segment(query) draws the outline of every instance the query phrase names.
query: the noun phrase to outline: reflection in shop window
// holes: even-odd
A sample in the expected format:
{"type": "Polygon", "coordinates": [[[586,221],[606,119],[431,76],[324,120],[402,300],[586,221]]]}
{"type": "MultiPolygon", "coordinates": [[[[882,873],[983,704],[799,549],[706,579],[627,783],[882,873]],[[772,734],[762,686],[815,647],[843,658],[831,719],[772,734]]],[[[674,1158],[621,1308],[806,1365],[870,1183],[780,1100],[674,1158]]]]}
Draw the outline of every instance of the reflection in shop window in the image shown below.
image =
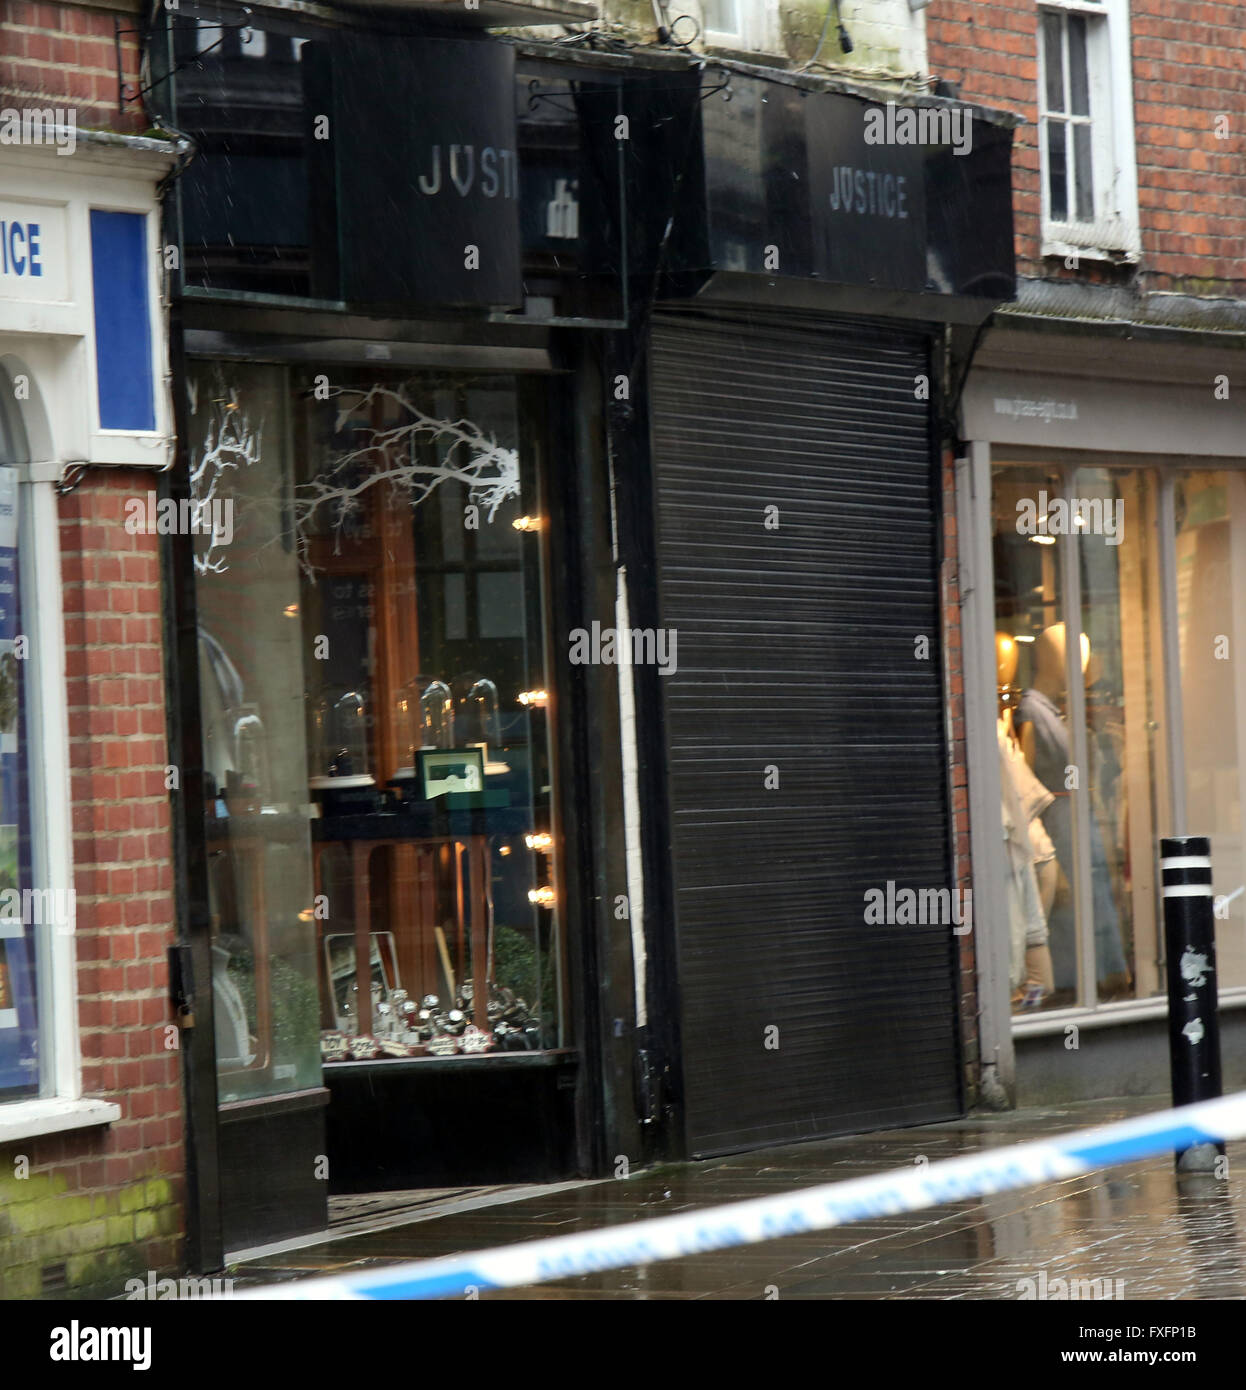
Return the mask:
{"type": "Polygon", "coordinates": [[[1092,811],[1091,848],[1098,1001],[1153,996],[1163,988],[1163,959],[1156,898],[1155,849],[1163,810],[1168,804],[1164,741],[1162,618],[1158,555],[1158,479],[1153,470],[1081,468],[1073,476],[1074,494],[1102,502],[1122,519],[1121,533],[1115,539],[1085,527],[1077,541],[1081,574],[1081,625],[1088,653],[1084,676],[1089,797],[1092,811]]]}
{"type": "Polygon", "coordinates": [[[200,465],[213,443],[211,407],[246,417],[263,446],[243,466],[222,471],[215,484],[235,502],[235,535],[198,583],[218,1058],[224,1099],[302,1087],[318,1064],[539,1050],[563,1045],[562,975],[548,707],[519,697],[545,687],[543,533],[516,529],[515,520],[541,510],[534,461],[518,444],[535,430],[521,385],[505,376],[340,374],[331,384],[275,367],[219,368],[205,363],[191,385],[203,422],[191,467],[200,465]]]}
{"type": "Polygon", "coordinates": [[[1167,805],[1162,745],[1162,656],[1156,522],[1157,484],[1149,470],[1078,469],[1072,476],[1071,500],[1065,496],[1064,474],[1050,467],[999,467],[994,482],[999,738],[1010,916],[1013,1006],[1018,1011],[1152,995],[1160,989],[1162,959],[1156,918],[1153,850],[1160,806],[1167,805]],[[1067,687],[1069,675],[1060,539],[1071,527],[1076,537],[1081,595],[1080,668],[1084,700],[1086,768],[1077,767],[1067,687]],[[1085,893],[1079,892],[1079,836],[1091,869],[1085,893]],[[1084,958],[1093,962],[1093,981],[1082,981],[1084,958]],[[1046,525],[1021,525],[1042,509],[1046,525]]]}
{"type": "MultiPolygon", "coordinates": [[[[996,469],[994,484],[994,534],[996,581],[997,739],[1000,761],[1009,933],[1010,980],[1014,1010],[1028,1010],[1072,1001],[1066,977],[1075,967],[1072,933],[1072,863],[1059,863],[1055,844],[1065,811],[1054,811],[1058,795],[1065,795],[1062,766],[1055,790],[1042,780],[1032,737],[1024,749],[1018,715],[1024,699],[1028,725],[1033,729],[1035,681],[1040,679],[1036,647],[1041,636],[1044,674],[1062,645],[1060,572],[1055,537],[1022,524],[1025,504],[1060,494],[1060,476],[1048,469],[996,469]],[[1063,983],[1057,994],[1054,977],[1057,958],[1063,983]]],[[[1059,699],[1064,688],[1062,680],[1053,692],[1059,699]]]]}
{"type": "Polygon", "coordinates": [[[1237,471],[1199,472],[1181,475],[1176,482],[1176,579],[1188,825],[1197,833],[1210,835],[1217,907],[1216,938],[1217,966],[1221,988],[1246,985],[1246,846],[1243,819],[1243,749],[1246,745],[1246,676],[1239,653],[1246,653],[1246,476],[1237,471]]]}

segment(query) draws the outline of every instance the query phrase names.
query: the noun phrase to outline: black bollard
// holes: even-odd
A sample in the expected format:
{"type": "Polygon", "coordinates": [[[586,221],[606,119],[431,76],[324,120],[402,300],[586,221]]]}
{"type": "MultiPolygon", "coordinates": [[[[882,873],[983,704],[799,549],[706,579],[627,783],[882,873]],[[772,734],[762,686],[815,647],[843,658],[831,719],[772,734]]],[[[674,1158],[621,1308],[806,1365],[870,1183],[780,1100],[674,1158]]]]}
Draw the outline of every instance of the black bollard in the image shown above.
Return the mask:
{"type": "MultiPolygon", "coordinates": [[[[1160,852],[1168,996],[1169,1043],[1173,1102],[1177,1106],[1222,1096],[1210,841],[1206,836],[1183,836],[1160,839],[1160,852]]],[[[1178,1172],[1214,1172],[1217,1155],[1224,1152],[1223,1146],[1204,1142],[1176,1151],[1178,1172]]]]}

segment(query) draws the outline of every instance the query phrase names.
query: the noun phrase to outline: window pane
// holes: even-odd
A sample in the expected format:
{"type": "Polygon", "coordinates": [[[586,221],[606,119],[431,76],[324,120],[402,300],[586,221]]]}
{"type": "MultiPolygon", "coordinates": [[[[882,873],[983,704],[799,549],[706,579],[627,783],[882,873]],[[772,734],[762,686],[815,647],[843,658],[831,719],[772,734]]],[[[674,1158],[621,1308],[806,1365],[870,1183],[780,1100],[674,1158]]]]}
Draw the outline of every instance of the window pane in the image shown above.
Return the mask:
{"type": "Polygon", "coordinates": [[[1047,120],[1046,125],[1048,148],[1048,178],[1049,214],[1052,220],[1060,222],[1068,221],[1068,209],[1065,126],[1061,121],[1047,120]]]}
{"type": "Polygon", "coordinates": [[[1188,825],[1191,832],[1211,836],[1214,892],[1225,900],[1216,923],[1217,966],[1221,988],[1246,985],[1246,894],[1234,894],[1246,880],[1246,822],[1243,818],[1246,734],[1240,712],[1246,709],[1246,675],[1240,661],[1228,659],[1246,640],[1246,476],[1236,472],[1200,472],[1183,475],[1176,483],[1178,616],[1188,825]]]}
{"type": "MultiPolygon", "coordinates": [[[[38,1036],[38,974],[41,952],[40,936],[60,923],[72,924],[72,900],[65,884],[46,894],[32,894],[29,788],[27,758],[28,726],[23,675],[28,663],[14,658],[14,641],[21,631],[18,550],[18,471],[7,465],[25,459],[24,437],[14,407],[9,422],[0,406],[0,890],[5,896],[0,912],[0,1101],[13,1100],[39,1093],[38,1036]]],[[[0,372],[0,391],[11,397],[11,386],[0,372]]]]}
{"type": "Polygon", "coordinates": [[[996,645],[1000,759],[1013,1011],[1072,1005],[1076,996],[1077,966],[1074,901],[1071,884],[1077,869],[1072,852],[1070,807],[1064,789],[1065,742],[1063,682],[1052,678],[1049,647],[1061,637],[1063,597],[1058,543],[1043,527],[1027,526],[1027,516],[1046,518],[1052,500],[1062,495],[1059,473],[1044,467],[1002,467],[993,470],[993,541],[996,584],[996,645]]]}
{"type": "Polygon", "coordinates": [[[1155,846],[1161,832],[1159,807],[1167,806],[1162,671],[1161,618],[1157,547],[1157,482],[1152,471],[1083,469],[1075,474],[1074,495],[1084,506],[1079,527],[1086,728],[1096,975],[1099,1001],[1150,996],[1163,990],[1161,934],[1157,931],[1155,846]]]}
{"type": "Polygon", "coordinates": [[[511,377],[338,371],[328,393],[282,367],[199,367],[191,396],[199,486],[235,505],[229,538],[198,537],[200,641],[218,1070],[223,1100],[318,1085],[321,1061],[377,1061],[545,1049],[563,1044],[563,979],[545,666],[544,535],[536,464],[541,392],[511,377]]]}
{"type": "MultiPolygon", "coordinates": [[[[190,447],[193,470],[200,470],[196,496],[213,496],[220,506],[218,533],[196,536],[199,667],[203,739],[215,1041],[221,1102],[240,1100],[319,1085],[317,960],[301,642],[299,554],[288,531],[292,499],[287,374],[280,366],[196,364],[191,377],[190,447]]],[[[338,623],[332,637],[345,636],[346,625],[338,623]]]]}
{"type": "Polygon", "coordinates": [[[1074,139],[1074,177],[1076,216],[1079,221],[1094,222],[1093,170],[1092,159],[1092,133],[1090,125],[1080,124],[1072,127],[1074,139]]]}
{"type": "Polygon", "coordinates": [[[345,368],[335,380],[333,401],[317,402],[310,378],[302,384],[296,497],[329,490],[304,523],[308,558],[314,570],[364,585],[349,621],[368,641],[335,644],[318,660],[314,644],[334,618],[308,576],[303,578],[303,666],[313,713],[308,734],[313,789],[323,809],[313,839],[338,853],[332,898],[348,902],[322,940],[328,984],[321,1008],[327,1048],[341,1047],[337,1034],[372,1035],[397,1057],[541,1049],[562,1043],[560,918],[554,895],[553,799],[547,709],[531,693],[549,688],[544,665],[543,532],[514,525],[541,512],[534,450],[519,444],[539,437],[527,396],[514,377],[430,373],[382,378],[345,368]],[[322,731],[313,711],[331,709],[342,691],[353,691],[366,709],[349,770],[371,779],[365,788],[338,787],[341,748],[350,732],[322,731]],[[355,938],[362,924],[374,938],[375,1011],[354,990],[355,938]],[[359,898],[359,875],[345,856],[357,833],[382,842],[372,864],[367,900],[359,898]],[[349,513],[330,495],[335,490],[358,499],[349,513]]]}
{"type": "Polygon", "coordinates": [[[703,13],[705,28],[712,31],[736,35],[740,30],[739,11],[738,6],[747,0],[704,0],[703,13]]]}
{"type": "Polygon", "coordinates": [[[1061,112],[1065,111],[1063,65],[1062,16],[1050,11],[1043,11],[1041,17],[1045,80],[1045,110],[1049,112],[1061,112]]]}
{"type": "Polygon", "coordinates": [[[1089,96],[1087,54],[1087,25],[1085,15],[1069,14],[1068,21],[1069,82],[1071,112],[1076,115],[1089,115],[1089,96]]]}

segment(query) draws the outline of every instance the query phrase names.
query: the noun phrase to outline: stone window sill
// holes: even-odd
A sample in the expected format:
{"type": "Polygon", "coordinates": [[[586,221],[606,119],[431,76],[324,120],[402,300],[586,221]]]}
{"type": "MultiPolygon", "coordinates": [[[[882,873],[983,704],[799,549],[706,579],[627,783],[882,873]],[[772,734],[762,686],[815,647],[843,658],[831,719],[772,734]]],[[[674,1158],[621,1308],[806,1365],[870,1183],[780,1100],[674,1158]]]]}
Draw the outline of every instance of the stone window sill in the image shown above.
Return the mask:
{"type": "Polygon", "coordinates": [[[0,1105],[0,1146],[19,1140],[111,1124],[122,1117],[121,1106],[100,1100],[47,1098],[0,1105]]]}

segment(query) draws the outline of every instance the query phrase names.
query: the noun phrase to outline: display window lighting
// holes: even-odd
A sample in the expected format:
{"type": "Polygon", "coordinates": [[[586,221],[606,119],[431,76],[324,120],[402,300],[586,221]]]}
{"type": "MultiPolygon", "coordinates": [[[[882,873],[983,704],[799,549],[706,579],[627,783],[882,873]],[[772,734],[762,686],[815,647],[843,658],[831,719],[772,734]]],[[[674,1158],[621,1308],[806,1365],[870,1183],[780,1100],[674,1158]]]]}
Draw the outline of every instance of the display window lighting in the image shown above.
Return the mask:
{"type": "Polygon", "coordinates": [[[522,706],[529,707],[544,708],[548,702],[548,692],[542,689],[519,692],[517,699],[522,706]]]}
{"type": "Polygon", "coordinates": [[[553,846],[553,836],[547,832],[538,832],[525,835],[525,843],[530,850],[549,852],[553,846]]]}
{"type": "Polygon", "coordinates": [[[512,525],[515,530],[522,532],[535,532],[541,529],[541,521],[539,517],[530,516],[525,514],[513,520],[512,525]]]}
{"type": "Polygon", "coordinates": [[[529,890],[528,898],[531,903],[544,907],[553,907],[555,900],[555,894],[553,888],[543,884],[540,888],[529,890]]]}

